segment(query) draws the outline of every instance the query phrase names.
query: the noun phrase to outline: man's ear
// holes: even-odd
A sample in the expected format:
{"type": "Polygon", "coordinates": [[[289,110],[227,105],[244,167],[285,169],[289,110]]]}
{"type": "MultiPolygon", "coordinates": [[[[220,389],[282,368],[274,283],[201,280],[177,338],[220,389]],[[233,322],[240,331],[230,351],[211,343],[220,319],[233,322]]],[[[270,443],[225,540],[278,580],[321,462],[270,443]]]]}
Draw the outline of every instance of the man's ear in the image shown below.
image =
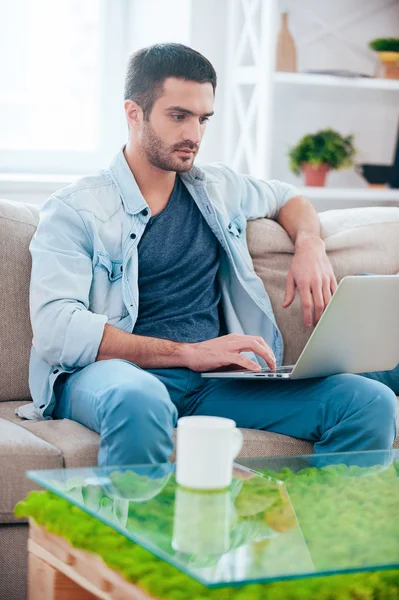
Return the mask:
{"type": "Polygon", "coordinates": [[[143,112],[140,106],[133,100],[128,100],[124,101],[124,106],[126,117],[129,127],[133,129],[139,129],[143,121],[143,112]]]}

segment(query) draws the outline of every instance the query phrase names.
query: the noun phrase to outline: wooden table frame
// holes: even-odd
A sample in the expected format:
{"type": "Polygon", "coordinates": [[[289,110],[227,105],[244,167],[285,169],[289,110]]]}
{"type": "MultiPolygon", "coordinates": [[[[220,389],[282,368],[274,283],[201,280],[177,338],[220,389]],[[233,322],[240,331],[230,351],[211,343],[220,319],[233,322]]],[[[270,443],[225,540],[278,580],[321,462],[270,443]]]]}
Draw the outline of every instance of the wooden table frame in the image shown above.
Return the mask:
{"type": "Polygon", "coordinates": [[[97,599],[108,600],[155,600],[139,587],[130,583],[121,575],[107,566],[100,557],[92,553],[72,547],[66,539],[50,533],[30,519],[28,547],[29,556],[28,569],[28,600],[93,600],[97,599]]]}

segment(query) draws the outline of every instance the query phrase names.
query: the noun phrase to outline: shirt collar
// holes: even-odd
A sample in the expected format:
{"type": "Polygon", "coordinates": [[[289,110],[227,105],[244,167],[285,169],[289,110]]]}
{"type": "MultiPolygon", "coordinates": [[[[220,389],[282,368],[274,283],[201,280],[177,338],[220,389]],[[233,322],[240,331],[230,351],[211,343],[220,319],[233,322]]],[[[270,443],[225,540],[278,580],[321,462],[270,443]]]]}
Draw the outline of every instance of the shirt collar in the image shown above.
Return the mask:
{"type": "MultiPolygon", "coordinates": [[[[129,214],[135,214],[140,212],[149,206],[142,195],[137,183],[124,155],[124,147],[122,147],[113,160],[109,168],[110,174],[120,194],[126,210],[129,214]]],[[[182,180],[192,185],[204,185],[206,178],[204,171],[197,166],[193,166],[188,172],[181,174],[182,180]]]]}

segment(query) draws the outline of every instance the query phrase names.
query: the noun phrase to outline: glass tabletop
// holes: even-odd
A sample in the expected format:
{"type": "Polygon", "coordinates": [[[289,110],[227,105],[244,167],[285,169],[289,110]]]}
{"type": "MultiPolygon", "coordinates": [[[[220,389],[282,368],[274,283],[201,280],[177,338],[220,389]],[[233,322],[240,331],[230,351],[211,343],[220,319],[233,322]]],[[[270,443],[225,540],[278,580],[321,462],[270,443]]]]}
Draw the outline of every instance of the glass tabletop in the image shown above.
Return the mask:
{"type": "Polygon", "coordinates": [[[28,471],[28,477],[88,513],[208,587],[218,587],[339,573],[392,568],[399,568],[399,450],[374,452],[241,459],[234,465],[232,485],[227,489],[211,492],[186,489],[176,484],[173,464],[28,471]]]}

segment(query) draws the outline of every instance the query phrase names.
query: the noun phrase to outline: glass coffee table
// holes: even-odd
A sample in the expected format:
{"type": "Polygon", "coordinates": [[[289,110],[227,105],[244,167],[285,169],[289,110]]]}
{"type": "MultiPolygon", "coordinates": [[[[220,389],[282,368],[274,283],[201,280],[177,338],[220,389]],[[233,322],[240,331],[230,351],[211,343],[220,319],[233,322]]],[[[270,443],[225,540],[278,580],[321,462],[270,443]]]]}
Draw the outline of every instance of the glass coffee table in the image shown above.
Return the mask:
{"type": "Polygon", "coordinates": [[[364,571],[391,570],[399,568],[399,450],[375,452],[239,459],[234,466],[232,484],[228,489],[210,492],[185,489],[176,484],[172,462],[158,465],[33,471],[27,473],[29,478],[118,532],[162,561],[168,563],[208,588],[217,588],[364,571]]]}

